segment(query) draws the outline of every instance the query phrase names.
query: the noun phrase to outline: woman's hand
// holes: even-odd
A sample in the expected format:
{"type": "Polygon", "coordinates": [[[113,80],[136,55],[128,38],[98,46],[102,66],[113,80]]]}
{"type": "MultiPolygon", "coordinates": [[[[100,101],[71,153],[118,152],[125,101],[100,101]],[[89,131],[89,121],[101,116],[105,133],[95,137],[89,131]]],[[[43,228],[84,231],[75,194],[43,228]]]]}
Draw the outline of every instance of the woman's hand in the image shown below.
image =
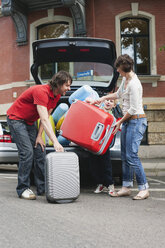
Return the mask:
{"type": "Polygon", "coordinates": [[[112,127],[116,127],[115,128],[113,132],[114,136],[118,131],[122,128],[120,128],[122,123],[121,124],[121,120],[117,121],[112,127]]]}
{"type": "Polygon", "coordinates": [[[35,142],[35,149],[39,143],[42,149],[43,152],[45,148],[44,140],[43,142],[42,136],[40,136],[38,135],[35,142]]]}
{"type": "Polygon", "coordinates": [[[104,95],[103,97],[99,98],[96,100],[94,100],[92,104],[95,105],[100,105],[105,99],[104,95]]]}

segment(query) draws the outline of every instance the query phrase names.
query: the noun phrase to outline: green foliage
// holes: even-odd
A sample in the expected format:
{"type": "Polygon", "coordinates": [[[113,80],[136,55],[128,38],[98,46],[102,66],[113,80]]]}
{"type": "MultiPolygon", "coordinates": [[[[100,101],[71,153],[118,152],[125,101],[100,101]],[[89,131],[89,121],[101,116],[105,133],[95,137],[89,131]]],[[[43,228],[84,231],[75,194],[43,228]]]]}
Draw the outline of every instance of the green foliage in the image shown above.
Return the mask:
{"type": "Polygon", "coordinates": [[[165,51],[165,45],[164,45],[160,47],[159,50],[161,51],[165,51]]]}

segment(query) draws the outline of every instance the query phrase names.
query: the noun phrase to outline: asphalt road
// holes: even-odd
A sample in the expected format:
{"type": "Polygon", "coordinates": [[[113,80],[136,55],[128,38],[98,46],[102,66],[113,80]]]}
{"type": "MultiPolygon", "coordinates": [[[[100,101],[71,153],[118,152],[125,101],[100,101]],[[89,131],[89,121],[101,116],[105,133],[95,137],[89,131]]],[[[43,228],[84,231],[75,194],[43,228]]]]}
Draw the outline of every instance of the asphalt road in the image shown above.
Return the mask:
{"type": "Polygon", "coordinates": [[[0,170],[0,247],[9,248],[71,248],[120,248],[118,247],[127,248],[144,248],[165,248],[165,177],[149,178],[150,190],[151,195],[149,199],[142,201],[133,201],[132,198],[136,193],[136,188],[133,189],[131,197],[115,198],[111,198],[105,192],[98,195],[93,193],[94,187],[90,185],[82,187],[80,196],[75,202],[68,204],[49,204],[44,196],[37,197],[37,200],[31,201],[19,199],[16,194],[15,189],[17,182],[17,172],[6,171],[0,170]]]}

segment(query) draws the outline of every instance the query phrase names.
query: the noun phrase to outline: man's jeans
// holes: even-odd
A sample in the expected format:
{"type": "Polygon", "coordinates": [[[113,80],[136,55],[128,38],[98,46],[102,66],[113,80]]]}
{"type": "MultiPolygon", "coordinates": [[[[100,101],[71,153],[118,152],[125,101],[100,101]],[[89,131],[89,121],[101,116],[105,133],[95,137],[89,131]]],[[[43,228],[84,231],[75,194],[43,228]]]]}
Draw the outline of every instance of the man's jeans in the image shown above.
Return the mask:
{"type": "Polygon", "coordinates": [[[133,185],[133,177],[134,173],[135,173],[138,186],[139,190],[144,190],[148,188],[149,187],[146,178],[145,173],[140,160],[138,156],[138,152],[140,144],[147,126],[147,122],[146,118],[142,118],[140,119],[134,119],[129,121],[122,124],[121,139],[121,156],[122,160],[123,180],[123,186],[126,187],[132,187],[133,185]]]}
{"type": "Polygon", "coordinates": [[[17,188],[16,188],[19,198],[25,189],[30,188],[30,175],[34,162],[34,175],[35,183],[37,188],[37,192],[38,194],[42,194],[45,190],[45,180],[44,176],[45,172],[45,151],[43,152],[40,145],[37,145],[36,149],[34,147],[37,135],[37,129],[35,125],[27,125],[24,120],[14,120],[7,118],[8,125],[10,129],[12,137],[12,138],[16,144],[18,149],[19,158],[18,177],[18,183],[17,188]]]}

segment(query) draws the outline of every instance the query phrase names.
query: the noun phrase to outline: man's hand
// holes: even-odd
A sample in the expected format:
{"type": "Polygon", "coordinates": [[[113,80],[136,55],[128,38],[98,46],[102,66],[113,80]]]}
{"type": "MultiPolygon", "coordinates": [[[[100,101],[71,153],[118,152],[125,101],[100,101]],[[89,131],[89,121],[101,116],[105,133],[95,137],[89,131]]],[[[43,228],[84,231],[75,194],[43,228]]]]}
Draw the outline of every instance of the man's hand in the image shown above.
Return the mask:
{"type": "Polygon", "coordinates": [[[54,143],[54,148],[56,152],[64,152],[64,149],[62,145],[58,142],[54,143]]]}
{"type": "Polygon", "coordinates": [[[43,142],[42,136],[40,136],[38,135],[36,139],[35,145],[35,149],[39,143],[40,144],[43,152],[45,148],[44,140],[43,142]]]}

